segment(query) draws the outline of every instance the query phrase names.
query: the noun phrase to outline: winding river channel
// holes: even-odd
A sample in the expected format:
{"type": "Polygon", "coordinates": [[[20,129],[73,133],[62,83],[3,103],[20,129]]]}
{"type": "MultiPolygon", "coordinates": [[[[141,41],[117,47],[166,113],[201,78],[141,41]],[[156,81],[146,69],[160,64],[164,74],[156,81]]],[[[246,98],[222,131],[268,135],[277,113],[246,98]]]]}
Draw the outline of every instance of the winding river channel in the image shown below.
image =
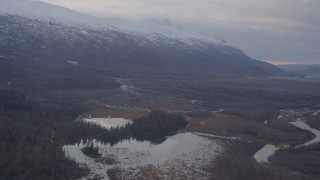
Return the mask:
{"type": "Polygon", "coordinates": [[[298,121],[292,122],[289,123],[301,129],[306,130],[312,132],[315,136],[316,137],[311,140],[303,144],[296,146],[296,148],[303,146],[307,146],[312,144],[320,142],[320,131],[316,129],[312,128],[307,124],[304,122],[300,120],[296,120],[298,121]]]}
{"type": "MultiPolygon", "coordinates": [[[[297,148],[304,146],[307,146],[315,143],[319,143],[320,141],[320,130],[316,129],[311,127],[302,120],[301,119],[297,119],[297,120],[293,122],[288,122],[292,125],[298,128],[309,131],[315,135],[315,137],[311,140],[303,144],[301,144],[294,147],[297,148]]],[[[267,144],[261,149],[255,153],[253,157],[255,158],[258,163],[266,163],[270,162],[268,160],[270,156],[274,155],[275,151],[279,150],[281,148],[271,144],[267,144]]],[[[319,111],[319,110],[312,114],[312,116],[314,116],[318,115],[319,111]]],[[[283,117],[283,115],[279,115],[278,119],[283,117]]],[[[284,148],[289,148],[287,147],[286,147],[284,148]]]]}

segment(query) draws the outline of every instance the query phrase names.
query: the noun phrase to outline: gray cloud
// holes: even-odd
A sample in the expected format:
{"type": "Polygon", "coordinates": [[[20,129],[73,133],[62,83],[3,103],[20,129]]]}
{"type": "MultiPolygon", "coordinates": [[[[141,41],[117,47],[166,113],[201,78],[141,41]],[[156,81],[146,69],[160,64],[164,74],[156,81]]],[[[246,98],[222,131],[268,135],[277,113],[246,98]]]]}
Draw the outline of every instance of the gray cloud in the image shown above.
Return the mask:
{"type": "Polygon", "coordinates": [[[117,17],[138,19],[148,17],[164,17],[175,21],[190,29],[200,32],[210,34],[227,40],[243,50],[249,55],[258,59],[278,61],[283,61],[289,63],[320,63],[320,0],[270,0],[266,1],[248,0],[147,0],[41,0],[43,1],[64,6],[73,9],[102,17],[117,17]]]}

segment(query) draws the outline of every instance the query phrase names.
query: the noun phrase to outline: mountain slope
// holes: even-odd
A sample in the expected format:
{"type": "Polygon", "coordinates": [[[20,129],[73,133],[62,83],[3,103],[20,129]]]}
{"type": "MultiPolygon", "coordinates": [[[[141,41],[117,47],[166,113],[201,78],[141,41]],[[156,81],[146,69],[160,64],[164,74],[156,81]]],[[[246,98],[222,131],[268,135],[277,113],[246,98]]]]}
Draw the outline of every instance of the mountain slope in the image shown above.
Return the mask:
{"type": "Polygon", "coordinates": [[[55,5],[54,5],[39,1],[23,0],[1,0],[0,12],[5,13],[18,15],[31,18],[48,19],[53,19],[51,18],[57,19],[61,21],[67,22],[88,23],[101,23],[105,24],[106,23],[96,18],[89,15],[70,10],[70,9],[55,5]]]}
{"type": "MultiPolygon", "coordinates": [[[[2,78],[2,84],[6,84],[12,77],[23,79],[30,76],[39,78],[36,74],[45,72],[43,79],[37,79],[41,82],[47,78],[56,83],[67,81],[81,77],[91,83],[93,79],[98,79],[98,83],[91,86],[108,86],[110,81],[102,82],[109,77],[122,75],[135,76],[161,76],[166,77],[170,76],[191,77],[221,75],[270,75],[282,73],[279,68],[270,64],[252,59],[241,51],[222,40],[186,31],[170,22],[165,20],[157,20],[151,19],[136,23],[128,21],[110,20],[106,23],[100,19],[88,23],[80,20],[88,18],[94,18],[63,8],[40,2],[31,2],[24,0],[13,0],[23,4],[28,2],[28,6],[23,13],[14,12],[15,6],[11,4],[10,8],[2,6],[0,16],[0,55],[2,78]],[[38,9],[38,3],[50,10],[51,14],[62,11],[72,18],[78,20],[68,22],[57,18],[45,18],[38,13],[31,15],[22,15],[28,13],[32,14],[32,9],[38,9]]],[[[71,87],[86,87],[80,84],[71,87]]]]}

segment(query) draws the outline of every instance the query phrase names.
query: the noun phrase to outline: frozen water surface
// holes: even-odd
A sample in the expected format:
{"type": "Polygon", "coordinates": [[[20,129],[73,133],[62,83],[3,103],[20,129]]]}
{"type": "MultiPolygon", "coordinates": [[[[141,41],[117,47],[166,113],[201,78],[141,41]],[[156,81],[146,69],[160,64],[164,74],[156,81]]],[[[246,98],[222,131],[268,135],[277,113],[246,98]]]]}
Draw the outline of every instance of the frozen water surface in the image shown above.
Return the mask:
{"type": "Polygon", "coordinates": [[[170,178],[176,178],[170,175],[169,171],[175,168],[179,169],[179,176],[188,175],[192,179],[204,179],[208,178],[203,168],[207,167],[213,158],[222,151],[222,148],[217,141],[196,135],[192,133],[181,133],[168,137],[163,143],[155,144],[149,141],[139,141],[135,139],[127,139],[117,143],[114,145],[107,144],[94,140],[87,142],[82,141],[77,144],[72,144],[63,146],[63,150],[68,158],[72,159],[83,166],[88,167],[91,171],[90,177],[85,177],[85,179],[99,175],[103,179],[109,179],[106,173],[108,169],[116,168],[120,168],[122,173],[120,174],[126,174],[126,176],[133,177],[138,175],[143,176],[141,170],[145,167],[151,166],[162,172],[161,175],[163,179],[170,178]],[[84,147],[91,144],[99,148],[99,152],[103,156],[98,159],[111,158],[114,160],[115,164],[105,164],[98,161],[83,154],[81,150],[84,147]]]}
{"type": "Polygon", "coordinates": [[[320,131],[316,129],[310,127],[309,125],[302,121],[298,120],[294,122],[291,122],[289,123],[301,129],[307,130],[313,133],[316,137],[313,139],[303,144],[296,146],[297,147],[306,146],[316,143],[320,142],[320,131]]]}
{"type": "Polygon", "coordinates": [[[275,151],[279,149],[280,148],[273,145],[269,144],[266,145],[261,149],[254,154],[254,156],[253,156],[258,163],[269,163],[268,159],[269,159],[270,156],[274,155],[275,151]]]}
{"type": "Polygon", "coordinates": [[[127,119],[121,118],[113,118],[107,117],[109,118],[87,118],[81,119],[86,122],[95,124],[100,126],[106,129],[116,128],[119,127],[123,127],[127,125],[128,124],[132,123],[132,121],[127,119]]]}

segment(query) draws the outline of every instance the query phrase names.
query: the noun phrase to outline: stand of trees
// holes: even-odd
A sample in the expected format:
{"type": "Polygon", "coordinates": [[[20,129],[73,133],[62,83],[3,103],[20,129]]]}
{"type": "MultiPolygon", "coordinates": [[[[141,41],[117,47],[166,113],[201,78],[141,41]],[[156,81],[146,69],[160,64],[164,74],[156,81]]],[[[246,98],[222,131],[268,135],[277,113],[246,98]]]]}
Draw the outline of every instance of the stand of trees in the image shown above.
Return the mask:
{"type": "Polygon", "coordinates": [[[73,126],[74,126],[79,130],[69,135],[70,143],[74,143],[84,139],[96,139],[105,143],[108,143],[112,145],[118,143],[119,141],[133,137],[141,141],[145,140],[149,140],[156,143],[165,140],[165,136],[177,132],[181,129],[185,127],[188,123],[185,118],[179,115],[170,114],[163,111],[152,111],[146,116],[139,118],[135,119],[132,124],[128,124],[128,125],[124,127],[112,128],[107,131],[96,125],[89,123],[78,122],[74,122],[73,126]]]}
{"type": "MultiPolygon", "coordinates": [[[[66,159],[61,147],[68,142],[75,142],[84,139],[97,139],[112,144],[116,143],[124,139],[132,137],[143,137],[150,138],[158,136],[164,136],[170,133],[175,132],[187,125],[187,121],[181,116],[169,114],[161,111],[153,111],[147,116],[136,120],[132,123],[122,128],[114,128],[108,131],[98,126],[74,120],[81,112],[81,108],[69,103],[63,102],[56,104],[41,102],[35,102],[28,99],[24,94],[8,89],[2,89],[0,92],[0,179],[40,179],[70,179],[79,178],[88,173],[88,170],[81,168],[73,161],[66,159]]],[[[98,157],[98,149],[88,147],[82,150],[86,153],[98,157]]]]}
{"type": "Polygon", "coordinates": [[[147,116],[136,119],[133,123],[126,126],[126,129],[129,129],[133,136],[163,136],[167,135],[171,133],[178,132],[181,128],[185,127],[188,123],[185,119],[185,118],[179,115],[168,114],[168,113],[161,111],[151,111],[147,116]]]}
{"type": "MultiPolygon", "coordinates": [[[[78,168],[77,164],[65,158],[61,148],[62,138],[58,139],[56,138],[61,136],[58,128],[69,124],[68,123],[74,118],[69,115],[56,108],[48,108],[48,105],[35,103],[27,99],[24,94],[13,91],[13,90],[4,89],[0,91],[0,179],[13,179],[33,179],[38,180],[47,179],[68,179],[80,177],[86,172],[82,169],[78,168]]],[[[76,112],[72,111],[72,107],[61,107],[66,111],[67,109],[70,114],[76,114],[76,112]]]]}
{"type": "Polygon", "coordinates": [[[94,146],[92,143],[91,145],[83,148],[81,150],[84,154],[92,158],[97,158],[101,157],[101,154],[99,153],[99,149],[98,147],[94,147],[94,146]]]}

